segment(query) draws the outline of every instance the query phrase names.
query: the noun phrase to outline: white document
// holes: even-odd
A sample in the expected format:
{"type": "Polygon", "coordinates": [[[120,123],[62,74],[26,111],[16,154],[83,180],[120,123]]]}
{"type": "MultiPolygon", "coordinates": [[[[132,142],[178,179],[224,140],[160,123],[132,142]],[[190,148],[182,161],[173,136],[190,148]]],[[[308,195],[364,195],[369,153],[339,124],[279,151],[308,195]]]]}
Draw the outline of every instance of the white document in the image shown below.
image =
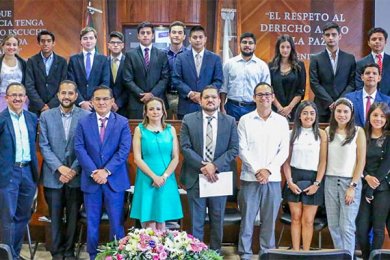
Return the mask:
{"type": "Polygon", "coordinates": [[[218,173],[218,181],[212,183],[207,180],[207,177],[202,174],[199,174],[199,190],[200,198],[209,197],[221,196],[225,196],[232,195],[233,193],[233,173],[234,172],[230,171],[228,172],[224,172],[218,173]]]}

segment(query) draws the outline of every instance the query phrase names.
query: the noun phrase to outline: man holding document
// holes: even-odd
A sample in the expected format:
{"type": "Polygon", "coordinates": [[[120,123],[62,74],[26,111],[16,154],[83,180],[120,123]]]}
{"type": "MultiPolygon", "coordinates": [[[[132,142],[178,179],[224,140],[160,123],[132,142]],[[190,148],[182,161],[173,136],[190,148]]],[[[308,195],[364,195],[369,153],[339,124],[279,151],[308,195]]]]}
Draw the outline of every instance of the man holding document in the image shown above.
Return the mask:
{"type": "MultiPolygon", "coordinates": [[[[206,207],[208,207],[208,213],[210,221],[210,248],[214,250],[220,251],[223,234],[223,226],[226,201],[227,196],[220,196],[204,197],[200,196],[199,187],[199,178],[206,178],[209,183],[214,183],[217,189],[220,189],[220,194],[225,194],[225,191],[221,188],[221,178],[227,171],[231,171],[231,163],[238,154],[238,139],[236,123],[234,118],[223,114],[217,111],[221,101],[219,97],[218,89],[213,86],[207,86],[202,91],[200,97],[200,103],[202,111],[195,112],[187,115],[183,118],[180,138],[180,142],[184,159],[181,172],[181,182],[187,190],[192,226],[192,234],[199,239],[203,241],[204,233],[204,225],[206,214],[206,207]]],[[[230,191],[232,187],[222,187],[230,191]]],[[[208,188],[214,185],[207,185],[208,188]]],[[[204,193],[208,193],[207,189],[204,193]]]]}

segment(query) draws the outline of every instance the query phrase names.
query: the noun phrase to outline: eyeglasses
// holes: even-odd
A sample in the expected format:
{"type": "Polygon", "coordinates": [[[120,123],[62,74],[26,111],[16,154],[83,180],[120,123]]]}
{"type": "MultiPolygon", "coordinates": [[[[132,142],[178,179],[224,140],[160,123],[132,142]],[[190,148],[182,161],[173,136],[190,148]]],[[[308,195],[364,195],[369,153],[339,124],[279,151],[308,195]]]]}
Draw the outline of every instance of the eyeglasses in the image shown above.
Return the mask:
{"type": "Polygon", "coordinates": [[[273,93],[265,92],[267,93],[256,93],[255,96],[259,98],[266,97],[264,98],[268,98],[267,99],[272,97],[273,95],[273,93]]]}
{"type": "Polygon", "coordinates": [[[14,93],[14,94],[7,95],[8,97],[12,97],[13,99],[18,98],[23,98],[27,95],[23,94],[18,94],[14,93]]]}
{"type": "Polygon", "coordinates": [[[109,43],[113,45],[119,45],[123,43],[122,41],[110,41],[109,43]]]}
{"type": "Polygon", "coordinates": [[[101,97],[103,98],[99,97],[94,97],[93,99],[97,102],[103,101],[106,102],[112,99],[111,97],[101,97]]]}

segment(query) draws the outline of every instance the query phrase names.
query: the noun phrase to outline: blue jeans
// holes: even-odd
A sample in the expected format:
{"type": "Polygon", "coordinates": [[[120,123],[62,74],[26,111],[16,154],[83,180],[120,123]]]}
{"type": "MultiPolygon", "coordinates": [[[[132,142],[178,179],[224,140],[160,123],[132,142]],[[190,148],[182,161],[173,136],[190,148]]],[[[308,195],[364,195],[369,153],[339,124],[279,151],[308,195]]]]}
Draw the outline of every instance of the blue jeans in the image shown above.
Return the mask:
{"type": "Polygon", "coordinates": [[[256,109],[256,105],[243,106],[239,106],[234,104],[228,100],[226,104],[225,105],[225,109],[227,114],[234,117],[238,122],[242,115],[244,115],[255,110],[256,109]]]}

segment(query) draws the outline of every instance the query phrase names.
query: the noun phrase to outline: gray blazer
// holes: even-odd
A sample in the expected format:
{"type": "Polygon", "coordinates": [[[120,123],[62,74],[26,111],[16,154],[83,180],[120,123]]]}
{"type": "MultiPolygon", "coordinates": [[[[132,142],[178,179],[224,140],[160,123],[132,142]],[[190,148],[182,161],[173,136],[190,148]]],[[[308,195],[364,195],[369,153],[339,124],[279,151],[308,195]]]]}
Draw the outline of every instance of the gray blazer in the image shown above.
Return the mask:
{"type": "Polygon", "coordinates": [[[74,108],[68,139],[66,142],[64,129],[62,121],[60,107],[56,107],[42,113],[40,119],[40,126],[39,145],[44,160],[42,167],[41,181],[44,187],[51,188],[60,188],[64,185],[59,180],[60,174],[57,170],[62,164],[75,170],[76,170],[77,174],[73,180],[68,183],[69,187],[80,187],[80,168],[74,152],[74,136],[77,125],[79,119],[89,114],[89,112],[77,107],[74,108]]]}
{"type": "MultiPolygon", "coordinates": [[[[203,122],[202,111],[186,114],[183,119],[180,134],[180,143],[184,159],[180,178],[182,183],[189,189],[195,185],[198,181],[198,174],[200,174],[200,168],[203,167],[203,122]]],[[[239,148],[237,128],[235,119],[232,117],[218,112],[218,124],[216,145],[213,162],[216,166],[218,172],[231,171],[231,162],[235,159],[238,154],[238,146],[239,148]]]]}

